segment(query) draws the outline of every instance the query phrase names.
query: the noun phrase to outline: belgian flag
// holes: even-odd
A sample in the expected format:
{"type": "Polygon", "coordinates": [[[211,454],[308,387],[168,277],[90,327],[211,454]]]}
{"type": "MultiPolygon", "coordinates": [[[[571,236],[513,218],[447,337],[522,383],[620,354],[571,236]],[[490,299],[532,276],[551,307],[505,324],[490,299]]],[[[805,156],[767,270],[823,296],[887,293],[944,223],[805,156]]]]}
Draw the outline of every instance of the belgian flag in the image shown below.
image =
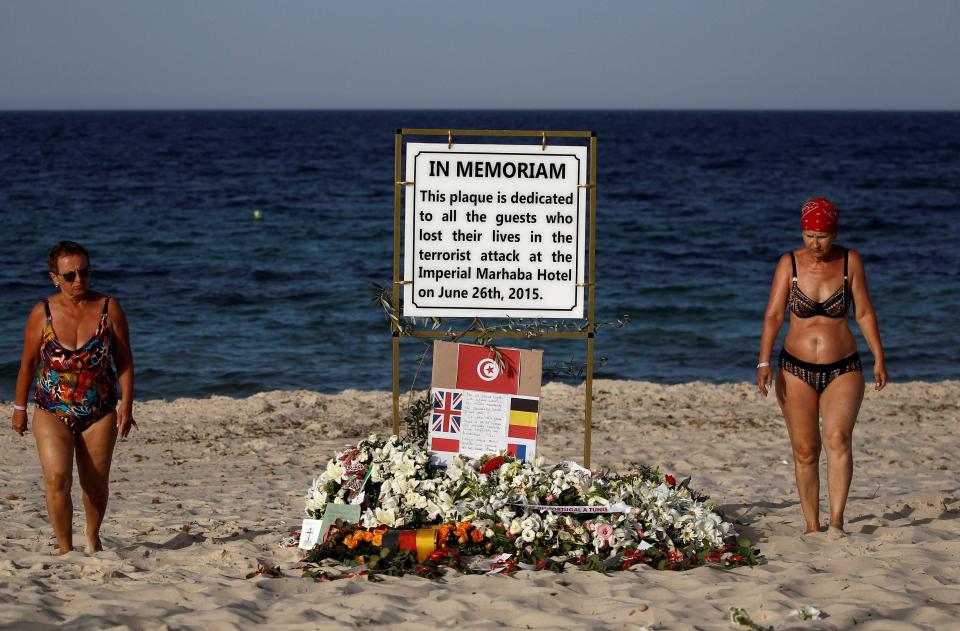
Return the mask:
{"type": "Polygon", "coordinates": [[[532,440],[536,440],[538,416],[539,399],[531,398],[524,398],[512,397],[510,407],[508,438],[514,438],[532,440]]]}

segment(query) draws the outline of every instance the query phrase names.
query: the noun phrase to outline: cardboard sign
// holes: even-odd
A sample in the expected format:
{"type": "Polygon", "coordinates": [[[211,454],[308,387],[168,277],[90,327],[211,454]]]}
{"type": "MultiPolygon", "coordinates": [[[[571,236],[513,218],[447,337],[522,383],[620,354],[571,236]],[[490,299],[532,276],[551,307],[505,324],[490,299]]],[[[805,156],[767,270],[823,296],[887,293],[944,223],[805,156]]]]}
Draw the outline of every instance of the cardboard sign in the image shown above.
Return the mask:
{"type": "Polygon", "coordinates": [[[404,281],[403,310],[404,316],[584,318],[583,290],[587,181],[587,148],[582,146],[540,145],[455,144],[441,143],[407,143],[405,179],[414,185],[405,189],[404,281]]]}
{"type": "Polygon", "coordinates": [[[433,387],[428,446],[433,464],[444,464],[458,454],[474,457],[505,451],[523,461],[535,455],[539,412],[539,399],[541,380],[542,351],[499,348],[504,366],[497,364],[493,351],[483,346],[438,342],[434,343],[433,387]],[[492,362],[497,369],[489,367],[492,362]]]}

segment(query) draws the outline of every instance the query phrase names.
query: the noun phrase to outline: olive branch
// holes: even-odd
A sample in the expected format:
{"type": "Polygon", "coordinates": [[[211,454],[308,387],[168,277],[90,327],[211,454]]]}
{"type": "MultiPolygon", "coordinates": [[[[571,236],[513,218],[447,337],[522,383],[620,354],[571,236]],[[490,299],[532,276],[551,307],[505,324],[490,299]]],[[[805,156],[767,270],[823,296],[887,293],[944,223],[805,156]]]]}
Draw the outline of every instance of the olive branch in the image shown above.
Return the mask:
{"type": "MultiPolygon", "coordinates": [[[[438,317],[426,317],[422,318],[397,316],[402,312],[402,297],[395,309],[392,291],[387,287],[378,283],[372,283],[372,299],[382,310],[390,323],[391,332],[402,337],[414,335],[419,326],[435,331],[443,330],[444,336],[454,343],[466,339],[490,350],[501,369],[506,367],[501,351],[494,342],[498,333],[508,332],[521,334],[524,338],[532,339],[542,337],[547,333],[564,332],[582,332],[588,329],[589,322],[574,320],[548,320],[539,318],[528,320],[509,319],[502,324],[489,326],[475,316],[464,329],[458,330],[438,317]]],[[[416,384],[424,364],[432,351],[432,345],[424,340],[423,347],[416,360],[416,369],[409,388],[407,408],[403,418],[409,435],[417,441],[425,441],[427,436],[427,425],[425,420],[432,406],[429,393],[414,402],[416,384]]],[[[581,377],[587,366],[586,362],[573,360],[543,368],[543,375],[581,377]]],[[[630,315],[624,315],[616,320],[594,322],[594,330],[605,328],[622,328],[630,323],[630,315]]],[[[599,366],[606,365],[607,357],[597,359],[599,366]]]]}

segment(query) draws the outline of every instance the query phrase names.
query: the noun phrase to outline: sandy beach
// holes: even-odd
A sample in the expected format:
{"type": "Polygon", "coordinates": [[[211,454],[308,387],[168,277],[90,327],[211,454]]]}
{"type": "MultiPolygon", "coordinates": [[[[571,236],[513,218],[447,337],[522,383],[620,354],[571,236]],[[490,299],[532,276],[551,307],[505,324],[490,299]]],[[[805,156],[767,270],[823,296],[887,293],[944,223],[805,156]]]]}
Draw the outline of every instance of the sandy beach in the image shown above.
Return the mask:
{"type": "MultiPolygon", "coordinates": [[[[781,629],[960,629],[960,436],[957,431],[960,382],[891,384],[884,392],[867,392],[855,433],[855,475],[847,511],[849,539],[830,542],[821,534],[804,536],[786,433],[773,397],[762,399],[751,384],[684,384],[667,386],[641,382],[597,381],[592,465],[620,468],[633,461],[658,466],[711,495],[728,518],[762,550],[762,565],[725,572],[705,567],[686,572],[659,572],[644,566],[607,576],[591,572],[519,572],[515,577],[450,575],[439,584],[413,577],[316,583],[299,578],[297,549],[280,547],[281,539],[303,519],[303,494],[338,446],[372,432],[389,433],[390,393],[351,391],[330,395],[307,392],[266,392],[244,399],[213,398],[143,401],[134,408],[141,430],[118,446],[112,474],[112,499],[103,531],[105,552],[85,553],[79,485],[74,485],[76,551],[57,558],[43,503],[41,473],[32,436],[19,437],[7,428],[0,436],[0,513],[3,525],[0,552],[0,628],[229,629],[265,624],[270,629],[361,627],[418,628],[472,628],[729,629],[728,607],[744,607],[758,624],[781,629]],[[285,577],[244,579],[260,561],[283,568],[285,577]],[[808,604],[826,613],[821,621],[801,621],[789,611],[808,604]]],[[[543,388],[540,451],[550,461],[581,459],[583,389],[549,383],[543,388]]]]}

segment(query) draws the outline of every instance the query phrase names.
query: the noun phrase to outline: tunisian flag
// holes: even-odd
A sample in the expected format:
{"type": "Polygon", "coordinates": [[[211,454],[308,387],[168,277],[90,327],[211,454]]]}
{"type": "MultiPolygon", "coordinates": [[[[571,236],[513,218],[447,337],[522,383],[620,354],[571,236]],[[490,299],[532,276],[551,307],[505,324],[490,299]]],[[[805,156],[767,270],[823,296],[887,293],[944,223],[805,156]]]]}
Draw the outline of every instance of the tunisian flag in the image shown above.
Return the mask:
{"type": "Polygon", "coordinates": [[[460,344],[458,353],[457,384],[458,389],[508,394],[518,394],[520,373],[520,351],[515,349],[499,349],[504,363],[503,368],[498,364],[494,352],[487,347],[475,345],[460,344]]]}

